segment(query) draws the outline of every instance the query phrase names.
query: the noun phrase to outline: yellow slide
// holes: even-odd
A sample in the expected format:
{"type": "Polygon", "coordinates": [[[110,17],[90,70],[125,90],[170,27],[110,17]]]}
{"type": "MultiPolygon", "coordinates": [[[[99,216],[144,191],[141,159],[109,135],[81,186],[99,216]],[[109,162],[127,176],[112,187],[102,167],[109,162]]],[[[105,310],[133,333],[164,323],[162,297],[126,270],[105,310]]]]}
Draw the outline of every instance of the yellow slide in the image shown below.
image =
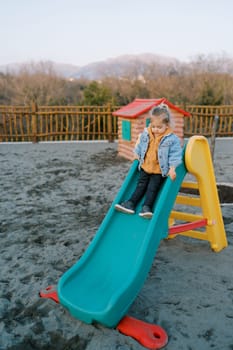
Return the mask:
{"type": "Polygon", "coordinates": [[[185,213],[181,213],[173,211],[171,214],[171,219],[177,219],[187,221],[192,221],[206,219],[207,224],[205,232],[192,230],[182,233],[183,235],[195,238],[209,241],[212,249],[216,252],[218,252],[227,246],[227,242],[223,220],[220,205],[214,171],[208,140],[203,136],[192,136],[189,140],[186,146],[185,157],[185,164],[188,172],[196,177],[198,183],[185,183],[181,187],[191,188],[199,190],[200,198],[196,198],[184,197],[178,194],[176,203],[181,204],[185,204],[202,207],[202,216],[185,213]]]}

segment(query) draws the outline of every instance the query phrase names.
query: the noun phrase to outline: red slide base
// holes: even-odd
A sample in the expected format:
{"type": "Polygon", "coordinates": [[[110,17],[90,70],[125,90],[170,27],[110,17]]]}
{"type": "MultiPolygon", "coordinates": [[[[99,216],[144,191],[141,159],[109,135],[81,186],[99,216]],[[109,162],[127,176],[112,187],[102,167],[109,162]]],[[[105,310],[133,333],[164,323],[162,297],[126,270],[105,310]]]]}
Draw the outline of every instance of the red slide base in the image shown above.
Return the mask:
{"type": "Polygon", "coordinates": [[[39,296],[42,298],[47,298],[51,299],[57,303],[59,303],[58,295],[56,289],[56,287],[52,285],[51,285],[46,288],[46,289],[39,292],[39,296]]]}
{"type": "Polygon", "coordinates": [[[163,328],[157,325],[147,323],[131,317],[125,316],[119,323],[116,329],[125,335],[132,337],[145,347],[153,350],[160,349],[166,345],[168,341],[168,337],[167,334],[163,328]]]}
{"type": "MultiPolygon", "coordinates": [[[[149,349],[153,350],[160,349],[166,345],[168,341],[168,337],[164,329],[157,325],[147,323],[134,318],[129,316],[125,316],[119,323],[116,328],[120,332],[125,335],[133,338],[139,342],[140,344],[149,349]]],[[[51,299],[57,303],[59,303],[58,293],[57,295],[56,287],[50,284],[46,289],[39,292],[39,296],[42,298],[47,298],[51,299]]]]}

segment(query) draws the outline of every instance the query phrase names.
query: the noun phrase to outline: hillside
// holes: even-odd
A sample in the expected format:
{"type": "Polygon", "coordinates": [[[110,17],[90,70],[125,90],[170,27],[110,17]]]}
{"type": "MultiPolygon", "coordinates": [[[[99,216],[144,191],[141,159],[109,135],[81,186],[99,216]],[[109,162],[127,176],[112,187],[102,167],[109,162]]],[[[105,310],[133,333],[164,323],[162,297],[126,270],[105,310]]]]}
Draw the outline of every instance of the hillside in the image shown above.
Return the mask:
{"type": "Polygon", "coordinates": [[[60,76],[70,80],[84,78],[82,79],[99,80],[105,77],[128,77],[128,76],[137,78],[141,76],[150,65],[157,65],[160,71],[168,71],[171,73],[188,70],[201,71],[212,73],[224,73],[232,75],[233,73],[233,59],[224,55],[216,56],[206,56],[201,55],[188,63],[182,62],[173,57],[163,56],[150,53],[142,53],[144,54],[132,55],[124,55],[113,58],[109,58],[105,60],[91,63],[83,66],[81,66],[70,64],[66,64],[50,61],[35,62],[15,63],[0,66],[0,72],[4,73],[17,74],[25,70],[30,73],[38,72],[48,73],[53,72],[60,76]]]}
{"type": "Polygon", "coordinates": [[[104,61],[96,62],[89,64],[79,68],[76,73],[72,76],[73,78],[100,79],[108,76],[121,77],[129,74],[131,75],[135,74],[137,76],[142,75],[144,71],[147,66],[153,64],[157,64],[165,66],[179,63],[178,59],[147,53],[149,54],[131,55],[127,55],[119,56],[115,58],[110,58],[104,61]]]}
{"type": "Polygon", "coordinates": [[[57,75],[68,78],[69,77],[76,73],[80,68],[79,66],[68,64],[59,63],[51,61],[44,61],[42,62],[38,62],[12,63],[5,65],[0,65],[0,72],[5,73],[16,75],[25,70],[28,72],[32,72],[39,71],[39,70],[47,72],[50,70],[54,71],[57,75]]]}
{"type": "Polygon", "coordinates": [[[114,58],[109,58],[103,61],[94,62],[83,66],[78,66],[70,64],[66,64],[49,61],[36,63],[34,62],[22,63],[24,64],[14,63],[0,66],[0,72],[5,73],[16,74],[25,69],[30,72],[35,71],[39,66],[46,68],[46,70],[51,69],[58,75],[66,78],[75,79],[83,78],[92,80],[95,79],[100,79],[107,76],[113,76],[120,77],[135,72],[136,76],[142,74],[146,66],[154,63],[167,66],[168,65],[179,64],[178,60],[174,58],[147,53],[148,54],[130,55],[125,55],[114,58]]]}

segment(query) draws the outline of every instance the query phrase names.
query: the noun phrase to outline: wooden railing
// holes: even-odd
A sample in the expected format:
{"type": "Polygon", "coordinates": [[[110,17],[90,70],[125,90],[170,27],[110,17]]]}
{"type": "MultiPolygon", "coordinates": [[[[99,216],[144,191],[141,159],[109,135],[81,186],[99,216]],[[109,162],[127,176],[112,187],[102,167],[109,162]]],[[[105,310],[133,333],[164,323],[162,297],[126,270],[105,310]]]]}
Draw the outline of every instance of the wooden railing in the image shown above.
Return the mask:
{"type": "Polygon", "coordinates": [[[223,106],[194,106],[190,105],[183,108],[192,114],[190,118],[184,118],[184,130],[185,136],[189,136],[201,134],[207,137],[211,136],[212,132],[212,128],[216,115],[218,118],[218,122],[216,126],[216,136],[222,137],[223,136],[233,136],[233,105],[223,106]]]}
{"type": "Polygon", "coordinates": [[[117,118],[112,116],[112,112],[118,108],[111,106],[46,106],[38,107],[34,104],[30,107],[0,106],[0,141],[12,142],[15,141],[30,141],[34,142],[43,141],[61,141],[84,140],[107,140],[111,141],[117,138],[117,118]]]}
{"type": "MultiPolygon", "coordinates": [[[[111,105],[103,106],[37,106],[34,104],[31,106],[0,106],[0,142],[6,142],[27,141],[31,142],[48,141],[97,140],[107,140],[112,141],[118,138],[117,117],[112,117],[112,112],[119,108],[111,105]]],[[[233,106],[179,106],[191,113],[191,117],[184,117],[184,136],[188,137],[194,135],[200,134],[208,137],[211,136],[213,123],[215,116],[218,116],[218,124],[216,127],[216,136],[233,136],[233,106]]]]}

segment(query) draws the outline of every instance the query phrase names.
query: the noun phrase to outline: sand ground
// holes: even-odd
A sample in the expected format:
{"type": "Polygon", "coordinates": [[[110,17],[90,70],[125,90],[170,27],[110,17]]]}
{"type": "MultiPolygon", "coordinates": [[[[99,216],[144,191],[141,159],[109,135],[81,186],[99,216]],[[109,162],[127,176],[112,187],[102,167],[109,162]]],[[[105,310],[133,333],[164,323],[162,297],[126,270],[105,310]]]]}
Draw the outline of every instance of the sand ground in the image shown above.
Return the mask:
{"type": "MultiPolygon", "coordinates": [[[[79,259],[92,239],[121,185],[130,167],[130,162],[117,157],[117,143],[94,143],[44,144],[0,144],[0,230],[1,244],[0,264],[1,268],[0,281],[0,350],[30,350],[34,349],[69,350],[138,350],[144,348],[133,339],[120,334],[117,330],[85,324],[75,319],[61,306],[49,300],[39,298],[38,292],[49,285],[55,285],[62,274],[79,259]]],[[[214,253],[207,242],[199,241],[179,236],[172,240],[165,240],[161,242],[148,277],[145,284],[129,310],[128,314],[142,320],[160,325],[168,332],[169,340],[165,350],[233,350],[233,204],[221,205],[225,228],[229,246],[219,253],[214,253]]],[[[233,153],[233,139],[216,141],[214,164],[217,182],[232,183],[233,153]]]]}

